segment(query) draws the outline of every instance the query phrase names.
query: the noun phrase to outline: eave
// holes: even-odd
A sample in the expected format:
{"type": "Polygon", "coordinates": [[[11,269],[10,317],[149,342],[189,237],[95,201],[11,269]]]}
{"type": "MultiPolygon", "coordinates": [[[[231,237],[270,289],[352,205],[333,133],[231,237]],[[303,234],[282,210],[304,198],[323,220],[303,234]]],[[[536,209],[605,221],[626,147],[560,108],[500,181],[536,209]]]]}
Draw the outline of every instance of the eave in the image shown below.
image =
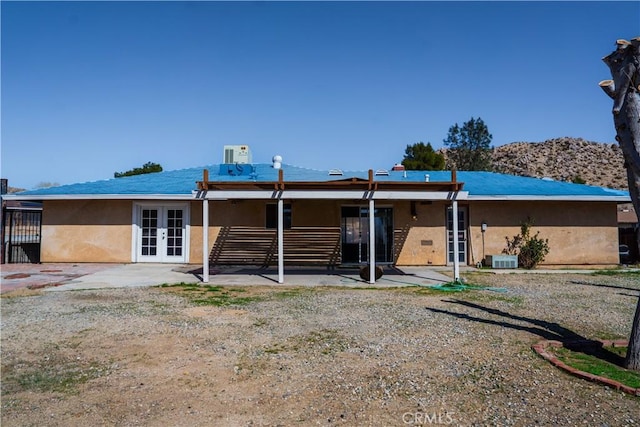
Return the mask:
{"type": "Polygon", "coordinates": [[[467,197],[467,201],[552,201],[575,202],[610,202],[625,203],[631,201],[630,196],[614,195],[542,195],[472,195],[467,197]]]}
{"type": "Polygon", "coordinates": [[[193,194],[55,194],[27,195],[13,194],[11,195],[2,195],[3,199],[21,201],[38,201],[61,200],[193,200],[193,194]]]}

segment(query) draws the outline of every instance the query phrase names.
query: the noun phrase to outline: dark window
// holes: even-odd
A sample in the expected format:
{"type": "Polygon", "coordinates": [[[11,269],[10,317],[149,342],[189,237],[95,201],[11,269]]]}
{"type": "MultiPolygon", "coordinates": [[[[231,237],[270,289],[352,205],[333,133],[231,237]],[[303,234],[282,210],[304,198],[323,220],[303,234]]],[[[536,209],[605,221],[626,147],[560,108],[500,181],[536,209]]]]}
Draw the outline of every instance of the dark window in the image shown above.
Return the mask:
{"type": "MultiPolygon", "coordinates": [[[[277,209],[277,204],[266,204],[266,229],[277,229],[278,214],[277,209]]],[[[284,204],[283,209],[283,223],[284,229],[290,229],[292,224],[291,217],[291,204],[284,204]]]]}

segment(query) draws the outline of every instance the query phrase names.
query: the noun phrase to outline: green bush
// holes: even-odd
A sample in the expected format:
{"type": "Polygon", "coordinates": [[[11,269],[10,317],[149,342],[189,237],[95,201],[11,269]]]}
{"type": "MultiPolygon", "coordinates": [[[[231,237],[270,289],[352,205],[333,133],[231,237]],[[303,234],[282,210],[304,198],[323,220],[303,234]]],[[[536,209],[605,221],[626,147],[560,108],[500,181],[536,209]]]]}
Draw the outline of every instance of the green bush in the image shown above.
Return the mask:
{"type": "Polygon", "coordinates": [[[531,269],[544,260],[549,251],[548,239],[543,239],[539,237],[539,231],[531,237],[530,232],[533,221],[530,217],[521,224],[521,233],[511,238],[505,237],[507,244],[507,248],[503,250],[503,253],[511,255],[518,255],[518,265],[526,269],[531,269]]]}
{"type": "Polygon", "coordinates": [[[586,182],[583,178],[578,175],[577,175],[572,179],[572,183],[577,184],[586,184],[586,182]]]}

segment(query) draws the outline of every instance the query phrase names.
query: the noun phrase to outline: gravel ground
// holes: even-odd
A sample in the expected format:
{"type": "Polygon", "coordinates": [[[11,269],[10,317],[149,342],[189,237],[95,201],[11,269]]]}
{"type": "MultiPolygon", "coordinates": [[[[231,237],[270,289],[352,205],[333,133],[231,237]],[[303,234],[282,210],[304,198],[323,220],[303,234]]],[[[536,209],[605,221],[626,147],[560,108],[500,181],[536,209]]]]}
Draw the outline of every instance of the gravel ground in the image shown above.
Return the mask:
{"type": "Polygon", "coordinates": [[[639,275],[512,274],[508,275],[476,274],[466,280],[506,290],[476,290],[459,293],[438,293],[417,288],[387,289],[247,287],[195,291],[180,287],[61,292],[23,291],[2,295],[2,426],[29,426],[143,425],[156,426],[274,426],[305,425],[388,426],[445,424],[519,426],[546,425],[634,426],[640,423],[640,398],[569,376],[546,363],[529,348],[540,339],[592,338],[611,339],[628,338],[640,287],[639,275]],[[205,304],[193,295],[223,296],[223,306],[205,304]]]}

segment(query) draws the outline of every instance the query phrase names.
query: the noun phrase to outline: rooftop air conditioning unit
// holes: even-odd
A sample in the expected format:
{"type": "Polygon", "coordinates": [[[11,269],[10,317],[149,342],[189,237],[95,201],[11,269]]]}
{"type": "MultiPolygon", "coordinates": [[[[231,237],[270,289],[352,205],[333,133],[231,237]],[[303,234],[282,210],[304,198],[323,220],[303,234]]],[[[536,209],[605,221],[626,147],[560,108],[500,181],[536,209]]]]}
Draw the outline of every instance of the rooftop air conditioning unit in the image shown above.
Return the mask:
{"type": "Polygon", "coordinates": [[[250,150],[247,145],[224,145],[224,164],[247,164],[252,163],[252,158],[250,150]]]}
{"type": "Polygon", "coordinates": [[[491,265],[492,268],[497,269],[516,269],[518,266],[518,259],[517,255],[486,255],[486,261],[487,265],[491,265]]]}

